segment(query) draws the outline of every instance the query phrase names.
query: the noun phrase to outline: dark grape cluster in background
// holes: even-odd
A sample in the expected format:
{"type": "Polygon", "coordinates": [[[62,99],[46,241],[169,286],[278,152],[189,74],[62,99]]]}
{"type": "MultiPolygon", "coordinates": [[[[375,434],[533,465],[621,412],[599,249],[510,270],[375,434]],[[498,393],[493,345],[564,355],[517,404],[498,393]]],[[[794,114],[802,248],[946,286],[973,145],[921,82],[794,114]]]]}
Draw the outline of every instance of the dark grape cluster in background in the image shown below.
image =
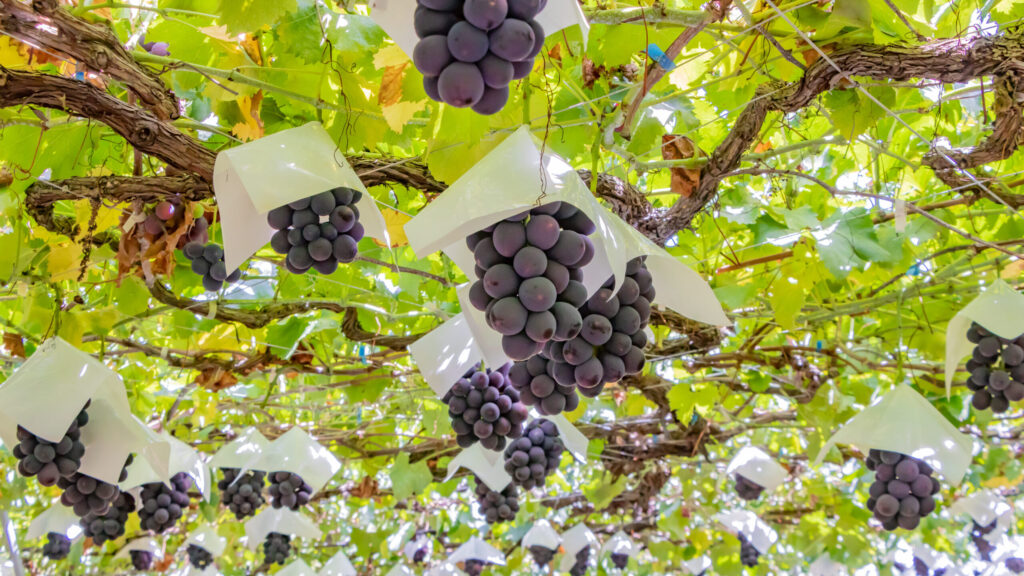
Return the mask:
{"type": "Polygon", "coordinates": [[[481,576],[487,563],[483,561],[475,559],[470,559],[465,561],[463,571],[469,576],[481,576]]]}
{"type": "Polygon", "coordinates": [[[595,253],[594,245],[588,236],[597,229],[587,215],[568,203],[554,202],[511,217],[468,237],[467,246],[474,253],[477,281],[470,287],[469,298],[472,305],[485,313],[488,326],[502,335],[502,348],[507,357],[515,361],[525,360],[540,352],[548,341],[564,342],[575,339],[584,325],[579,310],[588,297],[582,281],[582,268],[591,261],[595,253]]]}
{"type": "Polygon", "coordinates": [[[572,576],[582,576],[587,573],[590,565],[590,559],[592,551],[590,545],[584,547],[575,554],[575,562],[568,573],[572,576]]]}
{"type": "Polygon", "coordinates": [[[189,242],[183,249],[184,255],[190,260],[192,271],[201,277],[204,288],[209,291],[215,292],[220,290],[225,283],[232,284],[239,281],[241,277],[241,271],[237,269],[231,273],[227,272],[224,259],[224,249],[215,243],[205,244],[198,242],[189,242]]]}
{"type": "Polygon", "coordinates": [[[505,451],[505,469],[513,478],[514,483],[527,490],[543,486],[548,475],[552,474],[559,466],[564,449],[557,427],[553,422],[545,419],[533,420],[527,427],[523,436],[508,445],[505,451]]]}
{"type": "Polygon", "coordinates": [[[125,526],[130,516],[136,509],[136,500],[130,493],[120,492],[114,502],[105,514],[90,514],[81,519],[80,524],[85,535],[93,540],[97,546],[102,546],[105,542],[115,540],[125,534],[125,526]]]}
{"type": "Polygon", "coordinates": [[[526,405],[535,406],[542,415],[553,416],[564,412],[572,412],[577,408],[580,402],[574,378],[563,377],[561,381],[555,379],[555,370],[556,365],[542,353],[523,361],[515,362],[509,373],[509,380],[519,392],[521,401],[526,405]]]}
{"type": "Polygon", "coordinates": [[[269,476],[270,481],[269,492],[271,499],[271,503],[274,508],[285,508],[295,511],[309,502],[313,492],[313,488],[297,474],[285,471],[272,472],[269,476]]]}
{"type": "Polygon", "coordinates": [[[204,570],[208,567],[213,564],[214,559],[212,554],[204,548],[195,544],[191,543],[188,546],[186,551],[188,556],[190,565],[199,570],[204,570]]]}
{"type": "Polygon", "coordinates": [[[507,380],[510,365],[505,365],[497,371],[473,369],[456,383],[442,399],[448,406],[453,429],[456,433],[459,446],[467,448],[479,441],[487,449],[499,451],[504,449],[508,438],[516,439],[522,436],[524,423],[528,415],[528,408],[521,403],[519,393],[507,380]]]}
{"type": "Polygon", "coordinates": [[[979,525],[977,522],[973,522],[973,526],[971,532],[971,538],[976,547],[981,558],[986,561],[991,561],[991,555],[995,548],[985,537],[993,531],[997,526],[997,520],[993,520],[989,525],[985,526],[979,525]]]}
{"type": "Polygon", "coordinates": [[[247,517],[255,515],[257,511],[265,502],[262,494],[266,473],[258,471],[248,471],[240,476],[240,469],[234,468],[222,468],[223,477],[218,483],[218,488],[221,492],[221,500],[235,516],[238,521],[247,517]]]}
{"type": "Polygon", "coordinates": [[[192,485],[191,478],[183,472],[175,475],[171,478],[170,487],[161,482],[146,483],[142,487],[141,496],[142,506],[138,512],[142,529],[151,531],[157,534],[161,534],[176,523],[182,516],[184,511],[188,508],[190,501],[188,492],[192,485]]]}
{"type": "Polygon", "coordinates": [[[60,441],[55,444],[37,436],[21,426],[17,427],[16,436],[20,443],[12,447],[12,453],[18,461],[17,468],[20,475],[27,478],[35,476],[41,485],[49,487],[55,485],[61,477],[71,476],[79,470],[86,449],[80,441],[81,428],[88,423],[88,401],[86,405],[71,424],[60,441]]]}
{"type": "Polygon", "coordinates": [[[131,561],[134,569],[138,571],[146,571],[150,570],[153,564],[154,557],[152,552],[145,550],[131,550],[130,553],[131,561]]]}
{"type": "Polygon", "coordinates": [[[1012,557],[1005,560],[1004,565],[1007,569],[1015,574],[1020,574],[1024,573],[1024,558],[1016,557],[1012,557]]]}
{"type": "Polygon", "coordinates": [[[982,410],[990,409],[997,414],[1005,413],[1013,402],[1024,400],[1024,335],[1014,340],[1004,339],[990,332],[976,323],[972,323],[967,333],[968,340],[975,344],[972,356],[966,363],[966,368],[970,375],[966,383],[967,387],[973,391],[972,404],[975,409],[982,410]]]}
{"type": "Polygon", "coordinates": [[[553,559],[556,551],[539,545],[532,545],[528,549],[533,559],[537,566],[543,568],[549,565],[553,559]]]}
{"type": "Polygon", "coordinates": [[[346,187],[339,187],[271,210],[267,216],[268,224],[276,231],[271,239],[271,247],[279,254],[286,255],[285,264],[291,273],[302,274],[313,268],[321,274],[328,275],[334,272],[340,263],[352,263],[358,255],[358,242],[363,238],[365,233],[356,204],[361,200],[362,192],[346,187]]]}
{"type": "Polygon", "coordinates": [[[630,556],[628,554],[616,552],[613,552],[610,556],[611,561],[616,568],[620,570],[624,570],[627,566],[629,561],[630,556]]]}
{"type": "Polygon", "coordinates": [[[898,528],[912,530],[918,526],[921,519],[932,513],[936,506],[934,496],[941,489],[938,480],[932,477],[933,469],[926,463],[915,458],[894,452],[871,449],[866,462],[868,469],[875,471],[875,480],[869,488],[870,496],[867,502],[867,507],[881,523],[885,530],[892,531],[898,528]]]}
{"type": "Polygon", "coordinates": [[[738,495],[744,500],[750,501],[757,500],[761,495],[764,489],[764,487],[738,473],[734,475],[735,477],[735,489],[738,495]]]}
{"type": "Polygon", "coordinates": [[[543,48],[545,37],[544,29],[533,19],[545,8],[547,0],[419,0],[414,15],[415,31],[420,39],[412,55],[415,66],[423,74],[425,91],[431,99],[458,107],[470,107],[479,114],[489,115],[500,111],[508,101],[511,81],[529,76],[534,60],[543,48]]]}
{"type": "Polygon", "coordinates": [[[267,536],[263,545],[266,564],[273,564],[284,565],[286,562],[291,552],[291,536],[275,532],[271,532],[267,536]]]}
{"type": "Polygon", "coordinates": [[[577,336],[566,341],[551,341],[545,345],[543,355],[554,365],[551,370],[555,381],[564,385],[574,382],[582,395],[593,398],[601,393],[605,383],[615,383],[625,376],[639,373],[646,363],[643,349],[647,344],[646,328],[651,314],[651,303],[655,295],[653,279],[641,257],[627,263],[626,275],[618,291],[613,293],[614,279],[610,278],[580,309],[582,327],[577,336]]]}
{"type": "MultiPolygon", "coordinates": [[[[71,507],[76,515],[83,519],[89,515],[105,515],[121,493],[118,486],[104,482],[92,477],[77,472],[69,476],[61,477],[56,484],[62,491],[60,502],[67,507],[71,507]]],[[[119,482],[127,480],[127,468],[132,462],[134,457],[129,455],[119,477],[119,482]]]]}
{"type": "Polygon", "coordinates": [[[49,532],[47,535],[47,542],[43,545],[42,550],[43,556],[51,560],[58,561],[67,557],[70,551],[71,545],[71,540],[64,534],[56,532],[49,532]]]}
{"type": "Polygon", "coordinates": [[[741,545],[740,554],[741,563],[745,566],[750,567],[754,567],[758,565],[760,556],[759,552],[753,544],[752,544],[743,533],[737,535],[741,545]]]}
{"type": "Polygon", "coordinates": [[[501,491],[491,490],[481,479],[476,479],[477,483],[475,493],[479,507],[479,511],[490,525],[514,520],[519,510],[519,495],[515,484],[510,484],[501,491]]]}

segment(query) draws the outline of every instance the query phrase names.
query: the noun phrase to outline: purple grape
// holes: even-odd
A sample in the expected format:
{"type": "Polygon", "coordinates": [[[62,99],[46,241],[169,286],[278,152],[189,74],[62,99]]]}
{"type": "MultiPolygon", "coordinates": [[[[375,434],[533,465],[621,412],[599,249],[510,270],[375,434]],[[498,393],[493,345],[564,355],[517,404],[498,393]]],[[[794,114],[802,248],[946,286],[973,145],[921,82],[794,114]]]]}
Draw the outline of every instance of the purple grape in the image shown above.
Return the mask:
{"type": "Polygon", "coordinates": [[[453,57],[448,47],[448,37],[441,35],[432,35],[424,38],[418,42],[414,49],[413,56],[414,66],[425,76],[438,76],[453,61],[453,57]]]}
{"type": "Polygon", "coordinates": [[[415,9],[414,16],[414,28],[416,33],[419,38],[423,38],[434,35],[447,35],[454,25],[459,22],[459,18],[454,13],[447,11],[432,10],[423,6],[419,6],[415,9]]]}
{"type": "Polygon", "coordinates": [[[463,13],[466,20],[474,26],[484,31],[492,30],[498,27],[505,19],[508,13],[509,8],[506,0],[466,0],[463,9],[463,13]]]}
{"type": "Polygon", "coordinates": [[[512,81],[514,76],[515,70],[512,63],[491,53],[490,53],[477,63],[487,87],[499,89],[507,87],[512,81]]]}
{"type": "Polygon", "coordinates": [[[510,92],[508,87],[496,88],[485,87],[484,93],[482,97],[477,103],[472,106],[472,110],[477,113],[485,116],[494,114],[503,109],[508,100],[510,92]]]}
{"type": "Polygon", "coordinates": [[[514,19],[506,19],[501,25],[490,33],[490,49],[494,54],[511,62],[521,61],[528,57],[534,46],[535,40],[534,30],[529,24],[522,20],[514,19]]]}
{"type": "Polygon", "coordinates": [[[448,33],[447,38],[448,51],[456,60],[467,63],[474,63],[479,61],[487,55],[490,42],[487,33],[466,21],[461,21],[454,25],[448,33]]]}

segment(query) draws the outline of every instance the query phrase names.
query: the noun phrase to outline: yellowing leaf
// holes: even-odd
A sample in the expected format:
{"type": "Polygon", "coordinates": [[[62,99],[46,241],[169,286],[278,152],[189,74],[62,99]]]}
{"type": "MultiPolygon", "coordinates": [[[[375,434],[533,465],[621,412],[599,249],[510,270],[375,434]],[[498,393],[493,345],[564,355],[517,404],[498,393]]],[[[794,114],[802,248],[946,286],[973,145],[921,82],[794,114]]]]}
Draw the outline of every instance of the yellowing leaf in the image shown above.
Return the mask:
{"type": "Polygon", "coordinates": [[[383,115],[389,127],[392,130],[399,133],[403,130],[405,125],[414,117],[416,113],[425,109],[428,100],[422,100],[418,102],[400,102],[394,105],[382,108],[383,115]]]}
{"type": "Polygon", "coordinates": [[[76,279],[80,272],[79,268],[82,254],[80,246],[74,243],[66,242],[52,246],[47,261],[47,269],[50,274],[50,280],[56,282],[76,279]]]}
{"type": "Polygon", "coordinates": [[[410,61],[408,56],[396,45],[390,45],[378,51],[374,56],[374,66],[378,70],[408,63],[410,61]]]}
{"type": "Polygon", "coordinates": [[[982,486],[990,489],[1009,488],[1016,486],[1016,483],[1009,480],[1004,476],[1001,476],[992,478],[982,482],[982,486]]]}
{"type": "MultiPolygon", "coordinates": [[[[118,226],[121,214],[121,210],[111,209],[101,205],[97,211],[95,232],[100,232],[118,226]]],[[[79,239],[88,233],[88,224],[92,215],[92,204],[88,201],[83,200],[75,203],[76,222],[80,223],[79,239]]]]}
{"type": "MultiPolygon", "coordinates": [[[[408,241],[404,230],[404,226],[411,218],[407,215],[396,211],[389,208],[385,208],[381,211],[384,218],[391,246],[396,247],[407,245],[408,241]]],[[[373,240],[379,245],[384,246],[384,243],[376,239],[373,240]]]]}
{"type": "Polygon", "coordinates": [[[0,65],[10,68],[22,68],[28,65],[29,57],[27,46],[6,36],[0,37],[0,65]]]}
{"type": "Polygon", "coordinates": [[[261,90],[251,97],[242,95],[236,100],[245,122],[235,124],[232,128],[232,132],[239,138],[244,141],[249,141],[261,138],[264,134],[264,126],[260,116],[260,108],[263,96],[261,90]]]}
{"type": "Polygon", "coordinates": [[[385,108],[396,104],[402,99],[402,83],[408,62],[389,67],[385,69],[382,77],[381,86],[378,96],[378,103],[385,108]]]}

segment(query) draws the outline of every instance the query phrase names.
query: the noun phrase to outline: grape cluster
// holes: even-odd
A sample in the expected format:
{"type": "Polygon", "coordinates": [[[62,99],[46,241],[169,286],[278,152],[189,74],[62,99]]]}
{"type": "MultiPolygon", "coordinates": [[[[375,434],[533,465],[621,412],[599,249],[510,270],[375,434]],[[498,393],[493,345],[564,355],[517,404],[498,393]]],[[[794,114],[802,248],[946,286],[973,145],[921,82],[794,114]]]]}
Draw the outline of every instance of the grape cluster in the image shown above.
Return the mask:
{"type": "Polygon", "coordinates": [[[358,254],[358,243],[365,234],[357,204],[363,195],[360,191],[345,187],[339,187],[271,210],[267,216],[268,224],[276,230],[271,239],[271,247],[279,254],[286,255],[286,267],[291,273],[302,274],[312,268],[324,275],[334,273],[339,263],[352,263],[358,254]]]}
{"type": "MultiPolygon", "coordinates": [[[[76,515],[83,519],[89,515],[105,515],[120,495],[120,490],[116,485],[107,483],[92,477],[77,472],[69,476],[60,478],[56,484],[62,491],[60,502],[67,507],[71,507],[76,515]]],[[[129,455],[119,477],[119,482],[127,480],[127,468],[132,462],[134,457],[129,455]]]]}
{"type": "Polygon", "coordinates": [[[986,561],[991,561],[991,554],[996,548],[984,537],[991,533],[997,526],[997,521],[993,520],[989,525],[983,526],[974,521],[971,533],[971,537],[982,559],[986,561]]]}
{"type": "Polygon", "coordinates": [[[569,571],[571,576],[583,576],[588,570],[590,562],[591,552],[591,546],[587,545],[580,550],[575,554],[576,561],[569,571]]]}
{"type": "Polygon", "coordinates": [[[744,500],[750,501],[757,500],[761,495],[764,489],[764,487],[738,473],[735,476],[735,489],[738,495],[744,500]]]}
{"type": "Polygon", "coordinates": [[[627,566],[629,561],[630,556],[628,554],[617,552],[613,552],[610,556],[611,561],[616,568],[620,570],[624,570],[627,566]]]}
{"type": "Polygon", "coordinates": [[[504,454],[506,471],[512,476],[515,483],[527,490],[543,486],[547,476],[553,473],[559,466],[564,447],[555,424],[547,419],[539,419],[533,421],[527,426],[523,436],[507,446],[504,454]]]}
{"type": "Polygon", "coordinates": [[[81,460],[85,452],[85,447],[80,441],[81,428],[88,423],[88,401],[59,442],[53,443],[39,437],[19,425],[15,433],[19,443],[12,448],[12,453],[18,461],[17,468],[20,475],[27,478],[36,476],[40,484],[47,487],[55,485],[61,477],[71,476],[77,472],[81,465],[81,460]]]}
{"type": "Polygon", "coordinates": [[[142,508],[138,511],[141,527],[160,535],[176,523],[180,519],[190,503],[188,491],[192,484],[191,478],[183,472],[174,475],[171,479],[171,487],[161,482],[148,483],[143,485],[141,494],[142,508]]]}
{"type": "Polygon", "coordinates": [[[867,502],[867,507],[881,523],[885,530],[892,531],[899,527],[911,531],[918,526],[920,519],[929,515],[935,510],[934,496],[941,489],[938,480],[932,477],[933,469],[926,463],[915,458],[894,452],[871,449],[866,462],[868,469],[875,471],[875,480],[869,488],[870,497],[867,502]]]}
{"type": "Polygon", "coordinates": [[[188,556],[190,565],[199,570],[204,570],[208,567],[213,564],[214,559],[212,554],[204,548],[195,544],[191,543],[188,546],[186,551],[188,556]]]}
{"type": "Polygon", "coordinates": [[[523,361],[540,352],[548,341],[564,342],[574,339],[583,327],[583,319],[578,309],[586,302],[586,290],[582,283],[582,268],[591,261],[595,253],[594,245],[588,236],[595,231],[595,224],[583,213],[569,203],[554,202],[512,217],[467,237],[467,245],[474,254],[477,280],[471,287],[469,297],[471,304],[486,315],[487,324],[502,335],[502,349],[511,360],[523,361]]]}
{"type": "Polygon", "coordinates": [[[136,571],[147,571],[151,569],[153,563],[154,557],[152,552],[145,550],[131,550],[130,553],[131,560],[133,567],[136,571]]]}
{"type": "Polygon", "coordinates": [[[223,477],[218,483],[218,487],[221,492],[221,500],[235,516],[238,521],[247,517],[255,515],[257,511],[265,502],[262,493],[266,473],[258,471],[248,471],[240,476],[240,469],[234,468],[222,468],[223,477]]]}
{"type": "Polygon", "coordinates": [[[206,290],[215,292],[220,290],[224,283],[232,284],[239,281],[241,277],[241,271],[237,269],[229,274],[226,269],[224,258],[224,251],[222,247],[214,243],[204,244],[197,241],[186,244],[183,249],[183,253],[191,262],[191,268],[194,273],[202,277],[202,283],[206,290]]]}
{"type": "Polygon", "coordinates": [[[540,545],[532,545],[528,549],[534,561],[538,567],[543,568],[549,565],[553,559],[556,551],[540,545]]]}
{"type": "Polygon", "coordinates": [[[1024,400],[1024,335],[1014,340],[1004,339],[992,333],[976,323],[972,323],[967,333],[968,340],[975,344],[972,356],[966,363],[966,368],[970,375],[965,385],[973,392],[972,403],[975,409],[982,410],[991,409],[994,413],[1001,414],[1009,409],[1010,403],[1024,400]]]}
{"type": "Polygon", "coordinates": [[[136,502],[132,495],[121,491],[114,502],[104,514],[90,514],[81,519],[80,524],[85,535],[93,540],[97,546],[102,546],[105,542],[115,540],[125,534],[125,526],[131,513],[135,512],[136,502]]]}
{"type": "Polygon", "coordinates": [[[491,490],[485,483],[478,478],[475,493],[479,507],[479,511],[490,525],[514,520],[519,510],[519,495],[515,484],[510,484],[502,491],[491,490]]]}
{"type": "Polygon", "coordinates": [[[1004,564],[1007,569],[1015,574],[1020,574],[1024,573],[1024,559],[1017,557],[1012,557],[1005,560],[1004,564]]]}
{"type": "Polygon", "coordinates": [[[483,570],[487,563],[477,559],[470,559],[465,561],[463,571],[469,576],[481,576],[483,570]]]}
{"type": "Polygon", "coordinates": [[[467,448],[479,441],[486,449],[499,451],[504,449],[508,438],[516,439],[522,436],[524,423],[528,415],[528,409],[520,400],[519,392],[507,380],[510,365],[506,364],[497,371],[473,369],[457,382],[443,398],[449,409],[449,413],[459,446],[467,448]]]}
{"type": "Polygon", "coordinates": [[[267,535],[263,546],[266,564],[273,564],[284,565],[291,552],[290,535],[272,532],[267,535]]]}
{"type": "Polygon", "coordinates": [[[271,499],[271,503],[274,508],[287,508],[294,511],[308,503],[313,493],[313,488],[297,474],[285,471],[279,471],[269,474],[270,481],[269,492],[271,499]]]}
{"type": "MultiPolygon", "coordinates": [[[[160,238],[169,232],[175,231],[182,225],[187,208],[176,198],[169,200],[162,201],[146,209],[146,216],[142,224],[142,230],[151,242],[160,238]]],[[[186,235],[179,239],[179,245],[174,247],[180,248],[188,242],[194,242],[207,243],[209,236],[208,230],[209,224],[204,215],[194,220],[186,235]]]]}
{"type": "Polygon", "coordinates": [[[510,93],[509,86],[513,80],[525,78],[530,74],[535,58],[542,50],[545,39],[544,29],[533,19],[545,8],[547,0],[419,0],[414,15],[415,30],[420,39],[413,52],[414,64],[424,77],[424,89],[431,99],[458,107],[470,107],[479,114],[490,115],[500,111],[506,104],[510,93]]]}
{"type": "Polygon", "coordinates": [[[47,535],[47,542],[43,545],[42,550],[43,556],[51,560],[58,561],[67,557],[70,551],[71,545],[70,539],[64,534],[56,532],[49,532],[47,535]]]}
{"type": "Polygon", "coordinates": [[[743,533],[737,535],[741,545],[740,554],[741,563],[747,567],[754,567],[758,565],[760,556],[759,552],[753,544],[752,544],[743,533]]]}
{"type": "Polygon", "coordinates": [[[617,382],[624,376],[640,373],[645,363],[645,356],[642,350],[647,344],[647,336],[644,330],[651,315],[651,302],[655,295],[652,277],[641,257],[627,263],[626,275],[618,292],[613,294],[614,278],[609,279],[580,309],[582,328],[576,337],[564,342],[553,341],[546,343],[543,354],[556,365],[551,369],[554,379],[560,383],[574,382],[582,395],[593,398],[600,394],[605,383],[617,382]]]}
{"type": "Polygon", "coordinates": [[[509,373],[509,380],[518,391],[523,404],[536,407],[542,415],[553,416],[565,411],[571,412],[577,408],[580,401],[572,371],[562,370],[558,372],[560,379],[556,379],[556,367],[561,365],[552,362],[543,352],[524,361],[515,362],[509,373]]]}

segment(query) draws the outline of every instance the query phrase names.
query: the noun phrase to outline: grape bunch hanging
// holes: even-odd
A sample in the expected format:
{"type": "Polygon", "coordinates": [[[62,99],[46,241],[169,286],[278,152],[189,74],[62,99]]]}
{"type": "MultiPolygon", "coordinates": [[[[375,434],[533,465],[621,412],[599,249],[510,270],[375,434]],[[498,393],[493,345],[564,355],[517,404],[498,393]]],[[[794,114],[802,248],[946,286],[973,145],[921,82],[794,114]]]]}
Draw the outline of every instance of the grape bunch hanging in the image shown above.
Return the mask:
{"type": "Polygon", "coordinates": [[[620,570],[624,570],[627,566],[629,561],[630,556],[627,554],[619,552],[614,552],[609,555],[612,563],[616,568],[620,570]]]}
{"type": "Polygon", "coordinates": [[[465,561],[463,571],[469,576],[481,576],[487,563],[481,560],[475,559],[470,559],[465,561]]]}
{"type": "Polygon", "coordinates": [[[1024,336],[1011,340],[1001,338],[976,323],[972,323],[967,333],[968,340],[975,344],[972,356],[966,363],[966,368],[970,375],[966,383],[967,387],[973,392],[972,404],[975,409],[982,410],[990,409],[997,414],[1005,413],[1013,402],[1024,400],[1024,336]]]}
{"type": "Polygon", "coordinates": [[[1012,557],[1004,560],[1004,566],[1011,572],[1015,574],[1020,574],[1024,573],[1024,558],[1016,557],[1012,557]]]}
{"type": "Polygon", "coordinates": [[[81,519],[80,524],[85,535],[93,540],[97,546],[102,546],[105,542],[115,540],[125,534],[125,526],[131,513],[136,511],[136,502],[133,496],[125,492],[120,492],[114,502],[105,514],[90,514],[81,519]]]}
{"type": "Polygon", "coordinates": [[[582,327],[577,336],[564,342],[554,341],[546,343],[543,354],[553,364],[552,373],[555,380],[561,383],[574,382],[583,396],[596,397],[603,390],[604,384],[616,382],[625,376],[640,373],[645,363],[643,349],[647,344],[646,328],[651,314],[651,303],[655,295],[653,279],[641,257],[627,263],[626,275],[618,291],[613,294],[614,278],[609,279],[581,308],[582,327]]]}
{"type": "Polygon", "coordinates": [[[240,469],[234,468],[222,468],[223,477],[218,483],[218,487],[221,492],[221,500],[235,516],[238,521],[247,517],[255,515],[257,511],[265,502],[262,494],[266,473],[258,471],[248,471],[240,476],[240,469]]]}
{"type": "Polygon", "coordinates": [[[735,477],[735,482],[734,486],[737,494],[744,500],[749,501],[757,500],[764,491],[764,487],[738,473],[734,475],[735,477]]]}
{"type": "Polygon", "coordinates": [[[524,423],[528,415],[528,409],[520,401],[519,393],[509,382],[507,378],[510,365],[505,365],[499,371],[473,369],[457,382],[442,399],[449,406],[449,413],[459,446],[467,448],[479,441],[486,449],[499,451],[504,449],[508,438],[515,439],[522,436],[524,423]]]}
{"type": "MultiPolygon", "coordinates": [[[[142,229],[144,233],[151,242],[155,241],[169,233],[177,231],[183,223],[185,216],[185,212],[188,208],[176,198],[159,202],[152,206],[145,209],[145,218],[142,223],[142,229]]],[[[208,230],[209,224],[204,215],[194,220],[187,233],[178,240],[178,245],[174,248],[180,248],[188,242],[194,242],[207,243],[209,236],[208,230]]]]}
{"type": "Polygon", "coordinates": [[[526,428],[523,436],[508,445],[504,453],[505,469],[513,478],[514,483],[527,490],[543,486],[547,477],[558,469],[564,449],[556,424],[546,419],[539,419],[531,422],[526,428]]]}
{"type": "Polygon", "coordinates": [[[474,307],[486,313],[486,324],[502,335],[502,350],[512,360],[523,361],[540,352],[547,341],[570,341],[579,334],[583,324],[579,309],[586,300],[586,290],[582,283],[582,268],[592,260],[596,250],[589,236],[597,229],[588,216],[569,203],[554,202],[511,217],[467,238],[467,245],[474,254],[477,280],[471,287],[468,297],[474,307]]]}
{"type": "Polygon", "coordinates": [[[285,471],[280,471],[269,474],[270,482],[268,491],[270,495],[273,508],[278,509],[283,507],[295,511],[309,502],[313,492],[312,487],[302,479],[300,475],[285,471]]]}
{"type": "Polygon", "coordinates": [[[578,406],[580,401],[571,368],[567,373],[564,369],[557,374],[555,370],[556,365],[542,353],[523,361],[515,362],[509,373],[509,380],[519,392],[521,401],[528,406],[534,406],[542,415],[553,416],[564,412],[573,412],[578,406]]]}
{"type": "MultiPolygon", "coordinates": [[[[93,477],[77,472],[73,474],[59,479],[57,485],[62,491],[60,502],[64,505],[71,508],[78,517],[83,518],[91,514],[96,515],[102,515],[106,514],[119,496],[120,491],[117,485],[104,482],[93,477]]],[[[127,469],[135,457],[129,455],[119,477],[119,483],[127,480],[127,469]]]]}
{"type": "Polygon", "coordinates": [[[987,562],[991,560],[991,555],[995,548],[986,537],[989,534],[997,527],[997,520],[993,520],[989,525],[983,526],[974,521],[971,532],[971,538],[977,549],[981,558],[987,562]]]}
{"type": "Polygon", "coordinates": [[[152,568],[154,557],[152,552],[145,550],[131,550],[130,553],[131,561],[134,569],[138,571],[147,571],[152,568]]]}
{"type": "Polygon", "coordinates": [[[207,291],[215,292],[220,290],[225,283],[230,284],[238,282],[241,277],[241,271],[237,269],[229,274],[226,268],[224,258],[224,251],[222,247],[214,243],[204,244],[197,241],[187,243],[183,249],[184,255],[191,261],[191,270],[202,278],[202,284],[207,291]]]}
{"type": "Polygon", "coordinates": [[[204,548],[193,543],[190,543],[186,550],[190,565],[199,570],[204,570],[208,567],[213,564],[214,559],[212,554],[204,548]]]}
{"type": "Polygon", "coordinates": [[[291,552],[291,536],[275,532],[272,532],[267,535],[263,546],[266,564],[273,564],[284,565],[288,558],[291,552]]]}
{"type": "Polygon", "coordinates": [[[589,544],[578,551],[575,556],[575,562],[568,572],[572,576],[583,576],[589,569],[591,555],[592,551],[589,544]]]}
{"type": "Polygon", "coordinates": [[[938,479],[932,478],[933,470],[930,465],[918,459],[891,451],[883,451],[871,449],[866,462],[868,469],[875,472],[875,481],[870,485],[867,507],[882,524],[883,528],[889,532],[901,528],[911,531],[918,526],[921,519],[932,513],[936,506],[934,497],[940,490],[938,479]]]}
{"type": "Polygon", "coordinates": [[[276,231],[271,239],[271,247],[279,254],[286,255],[285,264],[289,272],[302,275],[311,269],[328,276],[337,269],[339,263],[352,263],[358,254],[358,243],[364,236],[365,232],[360,220],[360,213],[356,204],[362,199],[362,192],[346,187],[339,187],[271,210],[267,216],[268,223],[276,231]]]}
{"type": "Polygon", "coordinates": [[[760,556],[760,553],[757,549],[748,539],[744,534],[741,533],[737,535],[741,545],[740,552],[740,559],[742,564],[747,567],[754,567],[758,565],[760,556]]]}
{"type": "Polygon", "coordinates": [[[538,567],[543,568],[547,567],[553,559],[556,551],[541,545],[531,545],[528,549],[534,561],[538,567]]]}
{"type": "Polygon", "coordinates": [[[71,540],[64,534],[56,532],[49,532],[47,535],[47,542],[43,545],[42,550],[43,556],[50,560],[57,561],[61,560],[67,557],[70,551],[71,545],[71,540]]]}
{"type": "Polygon", "coordinates": [[[500,491],[491,490],[481,479],[477,478],[476,483],[475,495],[478,503],[478,510],[485,518],[488,524],[497,524],[514,520],[519,510],[519,495],[515,484],[510,484],[504,489],[500,491]]]}
{"type": "Polygon", "coordinates": [[[182,472],[174,475],[171,479],[169,486],[161,482],[146,483],[142,487],[141,496],[142,506],[138,512],[141,527],[160,535],[175,524],[181,517],[190,504],[189,491],[192,485],[191,479],[186,473],[182,472]]]}
{"type": "Polygon", "coordinates": [[[528,77],[532,70],[534,61],[544,46],[545,32],[535,18],[545,7],[547,0],[418,0],[414,16],[414,26],[419,40],[413,52],[414,64],[424,77],[424,89],[431,99],[458,107],[470,107],[479,114],[490,115],[500,111],[508,101],[511,81],[528,77]]]}
{"type": "Polygon", "coordinates": [[[19,443],[12,448],[12,453],[18,461],[17,468],[20,475],[27,478],[35,476],[41,485],[49,487],[55,485],[61,477],[71,476],[79,470],[85,451],[84,445],[80,442],[81,428],[88,423],[88,401],[58,443],[54,443],[37,436],[21,426],[17,426],[16,435],[19,443]]]}

